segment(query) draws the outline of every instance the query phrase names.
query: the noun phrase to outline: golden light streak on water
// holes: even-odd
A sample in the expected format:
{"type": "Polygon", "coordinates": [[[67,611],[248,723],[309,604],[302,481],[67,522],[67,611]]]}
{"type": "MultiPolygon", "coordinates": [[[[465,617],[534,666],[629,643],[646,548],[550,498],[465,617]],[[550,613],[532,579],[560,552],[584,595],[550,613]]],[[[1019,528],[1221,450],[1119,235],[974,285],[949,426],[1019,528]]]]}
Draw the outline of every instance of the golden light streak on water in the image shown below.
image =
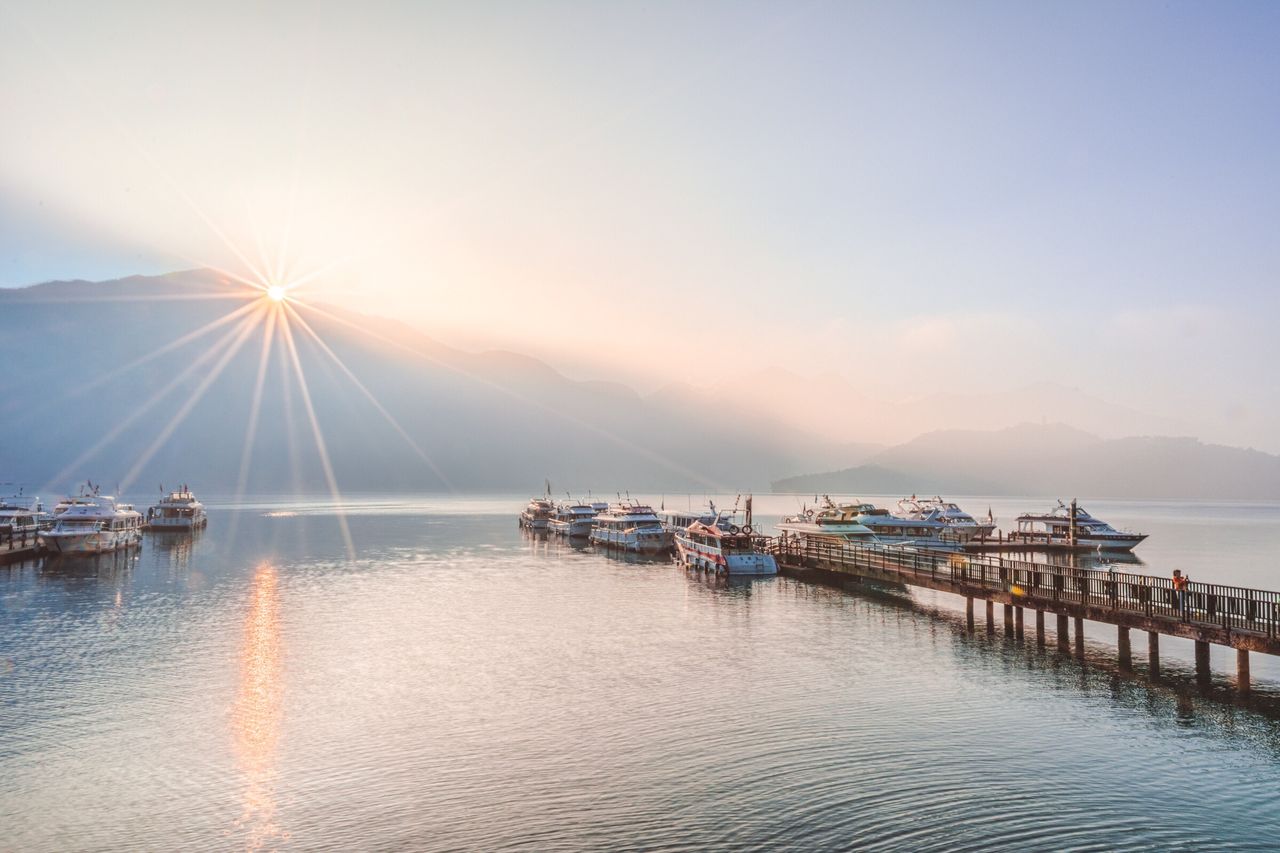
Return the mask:
{"type": "Polygon", "coordinates": [[[455,491],[453,484],[435,462],[412,438],[408,433],[372,393],[318,334],[292,306],[285,304],[288,313],[352,382],[387,421],[399,434],[416,454],[429,466],[432,471],[446,486],[451,491],[455,491]]]}
{"type": "Polygon", "coordinates": [[[341,496],[321,428],[315,412],[298,352],[287,316],[281,314],[282,337],[286,343],[299,385],[304,405],[312,430],[313,436],[330,493],[336,504],[336,514],[349,558],[354,562],[356,554],[341,496]]]}
{"type": "Polygon", "coordinates": [[[279,593],[276,570],[265,562],[254,573],[241,647],[239,687],[231,717],[233,748],[244,783],[242,814],[236,826],[246,832],[246,849],[263,849],[273,840],[287,837],[278,824],[274,790],[278,747],[283,713],[283,666],[279,593]]]}

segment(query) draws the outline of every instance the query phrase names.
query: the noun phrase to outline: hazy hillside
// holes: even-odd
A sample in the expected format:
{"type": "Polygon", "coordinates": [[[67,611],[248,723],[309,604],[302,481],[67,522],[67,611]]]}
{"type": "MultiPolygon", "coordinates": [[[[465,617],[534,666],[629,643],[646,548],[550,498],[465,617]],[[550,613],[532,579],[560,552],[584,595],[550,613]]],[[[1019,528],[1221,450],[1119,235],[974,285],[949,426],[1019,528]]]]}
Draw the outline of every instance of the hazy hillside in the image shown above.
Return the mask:
{"type": "MultiPolygon", "coordinates": [[[[755,417],[765,413],[793,427],[835,441],[856,441],[868,447],[892,445],[938,430],[994,431],[1026,422],[1067,424],[1103,438],[1118,438],[1134,435],[1185,435],[1193,432],[1186,424],[1110,402],[1061,383],[1050,381],[1006,389],[993,382],[991,390],[980,393],[936,394],[901,400],[881,399],[828,367],[817,363],[812,371],[800,372],[779,368],[762,371],[744,383],[741,379],[695,376],[656,392],[654,396],[694,395],[755,417]]],[[[851,456],[846,465],[859,461],[851,456]]]]}
{"type": "MultiPolygon", "coordinates": [[[[703,407],[645,400],[623,385],[568,380],[544,363],[509,352],[467,353],[439,344],[396,321],[336,313],[375,333],[371,336],[316,314],[305,314],[318,333],[435,464],[444,478],[419,456],[339,367],[299,328],[293,334],[339,485],[347,489],[539,489],[547,476],[558,486],[601,491],[655,489],[763,488],[773,477],[849,458],[842,448],[806,437],[766,419],[735,422],[703,407]]],[[[160,436],[220,358],[215,355],[154,399],[235,324],[123,371],[123,367],[245,304],[237,290],[206,271],[152,278],[136,277],[108,283],[59,282],[0,292],[0,333],[5,341],[6,369],[0,380],[0,479],[62,489],[86,477],[114,486],[155,446],[154,456],[140,468],[135,481],[145,489],[184,478],[208,492],[236,485],[263,339],[257,328],[169,437],[160,436]],[[77,466],[70,463],[115,429],[120,432],[77,466]]],[[[300,389],[277,335],[268,371],[247,488],[260,492],[323,489],[324,480],[300,389]]]]}
{"type": "Polygon", "coordinates": [[[773,482],[773,489],[785,492],[1006,494],[1010,495],[1047,494],[1143,498],[1280,499],[1280,457],[1256,451],[1205,444],[1190,438],[1136,437],[1106,440],[1060,424],[1042,425],[1026,424],[998,431],[936,431],[876,454],[867,463],[836,471],[791,477],[773,482]]]}

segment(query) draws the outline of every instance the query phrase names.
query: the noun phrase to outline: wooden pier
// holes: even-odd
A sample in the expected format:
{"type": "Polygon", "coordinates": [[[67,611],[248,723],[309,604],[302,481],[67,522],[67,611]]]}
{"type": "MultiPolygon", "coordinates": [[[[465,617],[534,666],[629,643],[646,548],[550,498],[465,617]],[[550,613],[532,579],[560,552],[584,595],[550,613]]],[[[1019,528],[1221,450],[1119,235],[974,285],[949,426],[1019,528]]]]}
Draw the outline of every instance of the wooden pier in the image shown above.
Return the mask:
{"type": "Polygon", "coordinates": [[[19,561],[33,558],[41,554],[41,547],[36,533],[28,532],[16,534],[4,531],[0,536],[0,564],[19,561]]]}
{"type": "Polygon", "coordinates": [[[1280,592],[1194,582],[1176,591],[1171,578],[1053,565],[999,556],[867,547],[845,543],[783,538],[767,540],[764,545],[776,558],[783,573],[802,579],[842,585],[847,581],[861,579],[920,587],[965,597],[968,629],[975,630],[974,599],[985,600],[986,632],[996,632],[995,604],[1003,605],[1003,632],[1008,636],[1024,636],[1024,610],[1034,609],[1036,642],[1045,645],[1045,613],[1055,615],[1057,648],[1071,652],[1069,622],[1074,621],[1074,655],[1084,657],[1083,620],[1116,625],[1119,663],[1125,670],[1132,666],[1130,630],[1147,631],[1147,662],[1152,678],[1159,676],[1159,638],[1161,634],[1194,640],[1197,678],[1208,682],[1210,642],[1237,649],[1237,688],[1243,692],[1250,690],[1249,653],[1253,651],[1280,655],[1280,592]]]}

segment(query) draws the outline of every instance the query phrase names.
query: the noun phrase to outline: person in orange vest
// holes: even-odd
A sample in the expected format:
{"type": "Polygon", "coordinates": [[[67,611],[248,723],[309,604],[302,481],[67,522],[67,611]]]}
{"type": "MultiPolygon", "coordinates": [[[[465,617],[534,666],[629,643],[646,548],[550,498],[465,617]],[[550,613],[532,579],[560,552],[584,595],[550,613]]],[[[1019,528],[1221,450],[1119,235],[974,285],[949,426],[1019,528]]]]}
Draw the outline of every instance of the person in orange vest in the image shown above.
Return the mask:
{"type": "Polygon", "coordinates": [[[1186,589],[1188,582],[1188,577],[1184,576],[1180,570],[1175,569],[1172,574],[1172,582],[1175,593],[1178,609],[1185,617],[1186,609],[1186,589]]]}

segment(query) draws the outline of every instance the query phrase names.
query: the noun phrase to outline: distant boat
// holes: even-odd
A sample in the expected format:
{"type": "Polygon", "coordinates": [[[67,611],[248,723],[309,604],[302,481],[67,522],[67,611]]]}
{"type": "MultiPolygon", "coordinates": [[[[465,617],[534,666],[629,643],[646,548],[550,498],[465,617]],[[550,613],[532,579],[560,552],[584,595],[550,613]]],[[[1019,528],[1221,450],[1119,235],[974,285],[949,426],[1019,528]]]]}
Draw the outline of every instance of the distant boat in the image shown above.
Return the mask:
{"type": "Polygon", "coordinates": [[[945,526],[939,535],[944,539],[961,544],[977,539],[989,538],[995,530],[995,520],[989,516],[985,522],[980,522],[953,502],[944,501],[940,496],[929,498],[918,498],[914,496],[898,501],[897,508],[899,517],[910,520],[938,522],[945,526]]]}
{"type": "Polygon", "coordinates": [[[715,522],[718,514],[714,504],[710,503],[706,508],[697,510],[677,511],[662,510],[659,514],[665,529],[674,534],[696,522],[701,522],[705,524],[711,524],[715,522]]]}
{"type": "Polygon", "coordinates": [[[153,506],[148,509],[146,526],[155,531],[189,531],[205,527],[208,520],[204,505],[198,501],[187,486],[183,485],[179,490],[170,493],[153,506]]]}
{"type": "Polygon", "coordinates": [[[555,512],[555,503],[548,497],[536,497],[531,499],[519,515],[519,523],[521,527],[537,531],[544,531],[548,529],[549,523],[555,512]]]}
{"type": "Polygon", "coordinates": [[[1009,538],[1031,545],[1041,544],[1107,551],[1130,551],[1147,538],[1147,534],[1120,530],[1105,522],[1092,516],[1081,507],[1068,505],[1059,500],[1057,506],[1046,513],[1031,513],[1017,516],[1017,529],[1009,538]],[[1072,536],[1072,518],[1073,506],[1075,532],[1072,536]]]}
{"type": "Polygon", "coordinates": [[[821,507],[802,509],[799,513],[783,518],[776,527],[782,534],[803,541],[809,540],[867,545],[876,544],[876,536],[860,517],[875,509],[871,504],[836,505],[829,497],[825,497],[821,507]]]}
{"type": "Polygon", "coordinates": [[[679,560],[687,567],[701,569],[731,576],[765,576],[778,574],[777,562],[772,554],[757,550],[757,537],[752,525],[751,498],[748,497],[742,525],[736,524],[737,511],[718,511],[709,521],[696,517],[689,525],[675,530],[674,534],[679,560]]]}
{"type": "Polygon", "coordinates": [[[7,539],[11,537],[22,538],[34,535],[40,530],[51,525],[52,515],[44,510],[38,497],[19,494],[0,499],[0,539],[7,539]]]}
{"type": "Polygon", "coordinates": [[[39,533],[40,542],[50,551],[63,554],[99,554],[133,546],[141,543],[143,516],[129,504],[117,503],[114,497],[94,495],[78,497],[57,517],[52,527],[39,533]]]}
{"type": "Polygon", "coordinates": [[[556,505],[552,516],[547,523],[547,528],[551,533],[572,538],[583,538],[588,537],[593,527],[597,511],[591,504],[575,501],[563,501],[556,505]]]}
{"type": "Polygon", "coordinates": [[[612,504],[606,511],[596,516],[589,538],[592,543],[639,553],[657,553],[667,550],[672,546],[673,538],[671,533],[664,529],[661,521],[651,507],[633,501],[612,504]]]}

